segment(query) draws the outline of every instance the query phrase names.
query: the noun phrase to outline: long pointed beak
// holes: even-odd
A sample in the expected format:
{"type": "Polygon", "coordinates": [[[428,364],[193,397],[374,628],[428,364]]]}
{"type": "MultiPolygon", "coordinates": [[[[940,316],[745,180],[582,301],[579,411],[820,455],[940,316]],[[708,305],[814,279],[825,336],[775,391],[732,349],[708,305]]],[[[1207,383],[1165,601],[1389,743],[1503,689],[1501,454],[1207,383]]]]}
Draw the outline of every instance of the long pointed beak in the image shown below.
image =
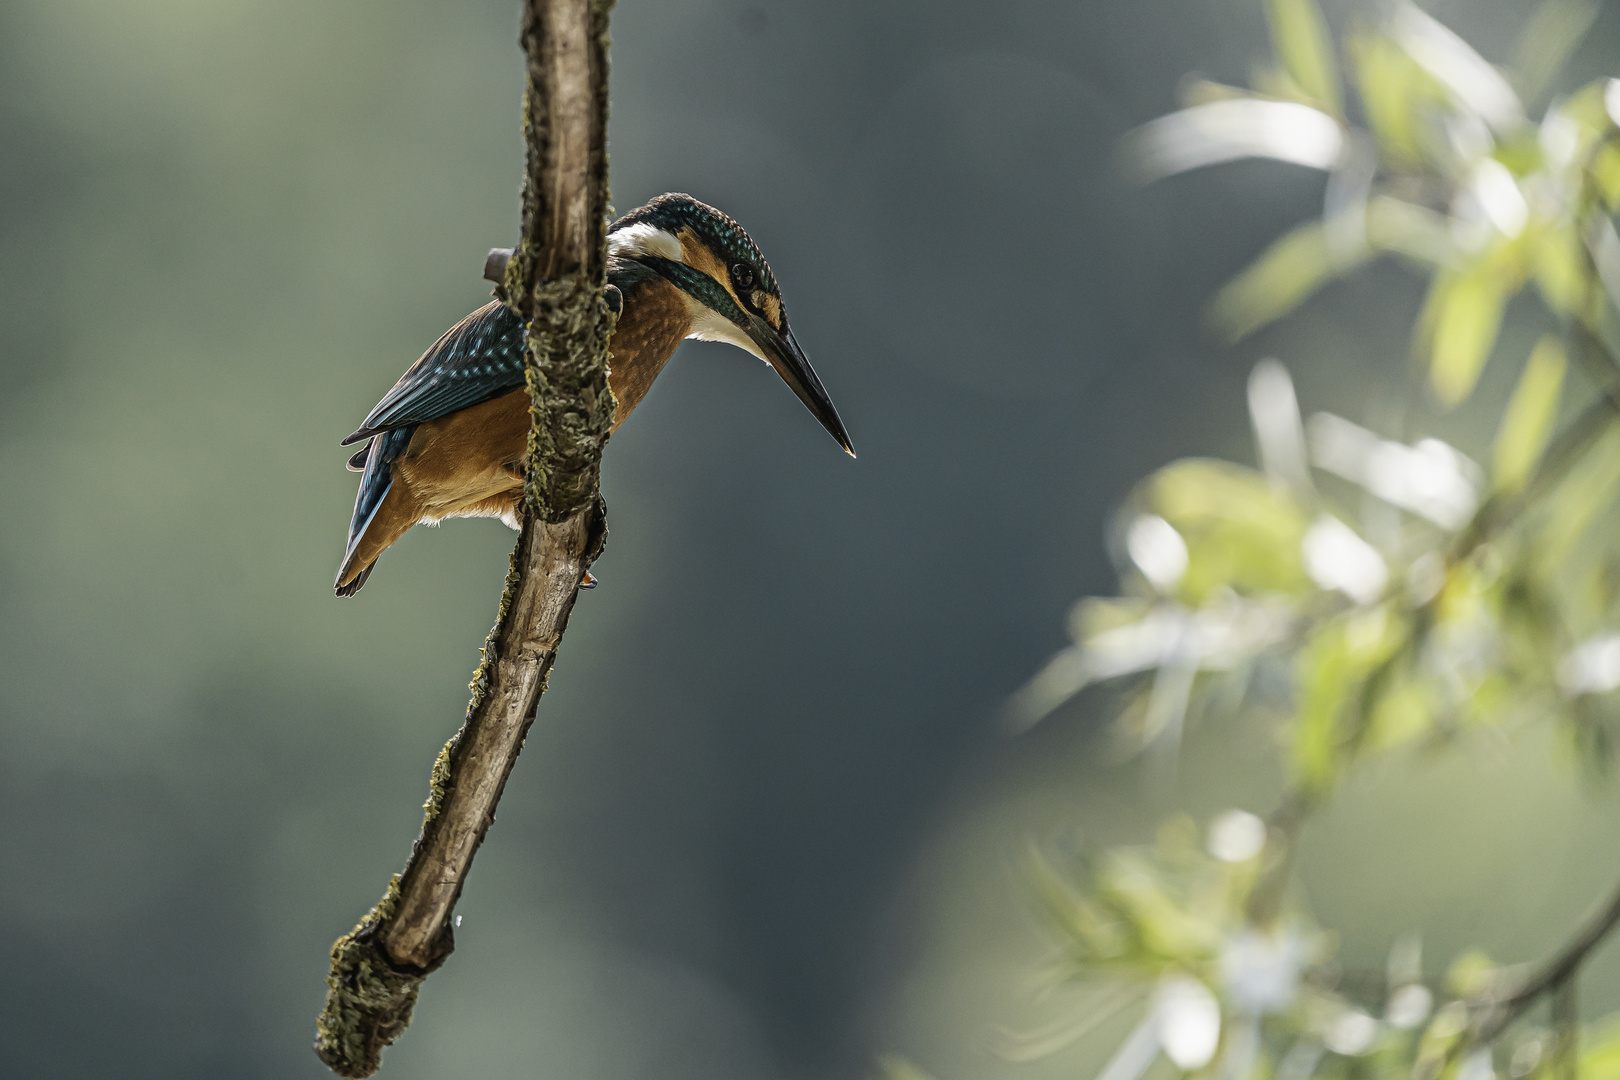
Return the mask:
{"type": "Polygon", "coordinates": [[[828,394],[788,328],[779,334],[765,319],[749,313],[750,325],[746,328],[750,337],[760,348],[768,362],[801,401],[852,458],[856,456],[848,434],[828,394]]]}

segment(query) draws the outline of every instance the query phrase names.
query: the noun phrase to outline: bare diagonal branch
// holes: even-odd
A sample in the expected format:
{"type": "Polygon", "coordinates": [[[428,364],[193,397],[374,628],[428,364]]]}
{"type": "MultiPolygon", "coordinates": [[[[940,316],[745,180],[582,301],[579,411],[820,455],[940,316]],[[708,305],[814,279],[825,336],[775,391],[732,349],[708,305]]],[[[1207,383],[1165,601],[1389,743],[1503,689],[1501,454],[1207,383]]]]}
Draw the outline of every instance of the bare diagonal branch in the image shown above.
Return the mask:
{"type": "Polygon", "coordinates": [[[392,880],[384,899],[333,948],[327,1001],[318,1023],[317,1054],[341,1077],[366,1077],[377,1071],[382,1050],[408,1026],[420,984],[455,948],[450,918],[534,715],[585,572],[603,548],[606,518],[598,492],[601,455],[616,407],[606,379],[607,344],[613,320],[605,301],[607,19],[612,0],[525,0],[522,37],[529,64],[523,124],[527,155],[521,239],[505,269],[504,298],[525,321],[531,413],[523,530],[514,550],[497,621],[485,644],[465,722],[436,760],[422,828],[403,872],[392,880]]]}

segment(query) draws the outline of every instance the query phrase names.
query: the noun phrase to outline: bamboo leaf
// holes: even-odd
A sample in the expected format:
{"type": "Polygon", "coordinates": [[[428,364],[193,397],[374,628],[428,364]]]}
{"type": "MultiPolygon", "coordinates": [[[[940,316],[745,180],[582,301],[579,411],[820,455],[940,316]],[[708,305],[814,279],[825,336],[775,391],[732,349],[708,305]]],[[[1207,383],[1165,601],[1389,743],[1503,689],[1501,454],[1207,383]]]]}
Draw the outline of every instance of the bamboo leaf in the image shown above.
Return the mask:
{"type": "Polygon", "coordinates": [[[1431,729],[1435,708],[1425,687],[1417,680],[1407,676],[1394,678],[1371,710],[1365,746],[1370,752],[1382,752],[1413,741],[1431,729]]]}
{"type": "Polygon", "coordinates": [[[1418,166],[1425,157],[1419,133],[1421,128],[1420,116],[1444,98],[1436,80],[1418,66],[1406,52],[1386,36],[1363,34],[1352,37],[1348,44],[1348,53],[1355,71],[1357,85],[1369,124],[1385,157],[1403,168],[1418,166]]]}
{"type": "Polygon", "coordinates": [[[1610,508],[1620,488],[1620,427],[1610,427],[1558,487],[1550,504],[1542,538],[1541,558],[1545,565],[1552,567],[1562,566],[1575,555],[1579,542],[1610,508]]]}
{"type": "Polygon", "coordinates": [[[1551,335],[1541,338],[1530,355],[1499,428],[1494,448],[1492,475],[1494,489],[1504,492],[1518,491],[1528,479],[1546,446],[1558,408],[1567,359],[1561,343],[1551,335]]]}
{"type": "Polygon", "coordinates": [[[1243,595],[1287,594],[1309,588],[1299,549],[1308,522],[1298,505],[1260,473],[1223,462],[1193,458],[1171,464],[1155,475],[1145,489],[1146,503],[1175,526],[1187,543],[1189,563],[1177,590],[1184,602],[1197,605],[1216,590],[1231,589],[1243,595]]]}
{"type": "Polygon", "coordinates": [[[1127,945],[1125,929],[1117,920],[1106,917],[1089,898],[1074,891],[1037,849],[1031,848],[1028,866],[1030,882],[1047,915],[1071,948],[1091,961],[1116,957],[1125,951],[1127,945]]]}
{"type": "Polygon", "coordinates": [[[1483,119],[1496,132],[1506,134],[1523,125],[1525,119],[1522,105],[1508,80],[1459,35],[1412,3],[1396,5],[1389,23],[1391,34],[1399,46],[1427,73],[1444,86],[1453,102],[1483,119]]]}
{"type": "Polygon", "coordinates": [[[1530,253],[1537,288],[1549,306],[1561,315],[1571,315],[1578,310],[1588,295],[1587,260],[1586,252],[1572,223],[1561,223],[1557,226],[1541,230],[1530,253]]]}
{"type": "Polygon", "coordinates": [[[1266,11],[1274,51],[1286,74],[1311,103],[1338,117],[1342,115],[1342,99],[1334,54],[1324,17],[1314,0],[1267,0],[1266,11]]]}
{"type": "Polygon", "coordinates": [[[1593,156],[1589,167],[1591,176],[1607,207],[1611,212],[1620,208],[1620,147],[1611,141],[1602,145],[1593,156]]]}
{"type": "Polygon", "coordinates": [[[1598,136],[1608,134],[1614,125],[1607,99],[1614,79],[1600,78],[1588,83],[1562,101],[1556,111],[1559,116],[1573,120],[1590,134],[1598,136]]]}
{"type": "Polygon", "coordinates": [[[1221,334],[1233,342],[1290,312],[1330,280],[1365,262],[1366,254],[1360,252],[1348,259],[1335,259],[1322,222],[1312,222],[1299,227],[1275,241],[1247,269],[1221,289],[1211,303],[1211,320],[1221,334]]]}
{"type": "Polygon", "coordinates": [[[1318,169],[1330,169],[1340,160],[1344,147],[1344,133],[1340,123],[1321,109],[1294,101],[1271,100],[1250,96],[1218,98],[1154,119],[1124,136],[1121,146],[1125,168],[1143,183],[1193,169],[1251,157],[1267,158],[1318,169]]]}
{"type": "Polygon", "coordinates": [[[1448,219],[1432,210],[1388,195],[1377,195],[1368,201],[1366,213],[1367,242],[1376,249],[1404,256],[1432,267],[1446,264],[1453,258],[1454,246],[1450,236],[1448,219]]]}
{"type": "Polygon", "coordinates": [[[1521,92],[1528,98],[1539,98],[1549,86],[1571,52],[1591,26],[1601,7],[1599,0],[1544,0],[1522,33],[1514,68],[1518,74],[1521,92]]]}
{"type": "Polygon", "coordinates": [[[1299,710],[1293,734],[1293,767],[1297,781],[1308,791],[1322,791],[1331,786],[1347,763],[1356,728],[1366,724],[1372,738],[1398,740],[1410,737],[1412,724],[1424,720],[1411,714],[1412,700],[1398,696],[1407,684],[1398,677],[1375,692],[1367,683],[1375,667],[1390,659],[1406,631],[1406,622],[1380,607],[1348,613],[1318,630],[1298,654],[1299,710]]]}
{"type": "Polygon", "coordinates": [[[1434,300],[1429,384],[1441,405],[1451,407],[1466,399],[1472,391],[1498,336],[1506,299],[1497,275],[1488,266],[1476,265],[1468,270],[1437,282],[1434,300]]]}
{"type": "Polygon", "coordinates": [[[1321,791],[1330,786],[1339,769],[1340,716],[1352,682],[1352,667],[1342,626],[1335,624],[1327,628],[1307,644],[1300,654],[1298,679],[1300,703],[1293,741],[1293,765],[1298,782],[1308,791],[1321,791]]]}

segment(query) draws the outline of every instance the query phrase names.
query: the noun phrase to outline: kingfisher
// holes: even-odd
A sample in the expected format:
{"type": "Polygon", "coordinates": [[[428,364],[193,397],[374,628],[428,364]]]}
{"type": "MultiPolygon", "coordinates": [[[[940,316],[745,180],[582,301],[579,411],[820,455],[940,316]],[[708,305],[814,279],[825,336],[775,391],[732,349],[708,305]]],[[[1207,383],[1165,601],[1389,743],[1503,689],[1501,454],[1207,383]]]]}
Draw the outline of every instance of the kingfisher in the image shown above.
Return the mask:
{"type": "MultiPolygon", "coordinates": [[[[520,529],[527,434],[530,427],[523,320],[498,298],[451,327],[411,366],[342,445],[366,442],[347,464],[362,476],[335,590],[339,597],[353,596],[368,580],[381,554],[415,525],[456,517],[492,517],[520,529]]],[[[851,441],[827,393],[790,330],[779,286],[762,254],[744,229],[728,215],[687,195],[670,192],[623,216],[609,226],[606,300],[618,319],[609,343],[609,384],[618,403],[610,430],[616,430],[635,409],[684,338],[723,341],[747,351],[771,366],[846,452],[855,457],[851,441]]]]}

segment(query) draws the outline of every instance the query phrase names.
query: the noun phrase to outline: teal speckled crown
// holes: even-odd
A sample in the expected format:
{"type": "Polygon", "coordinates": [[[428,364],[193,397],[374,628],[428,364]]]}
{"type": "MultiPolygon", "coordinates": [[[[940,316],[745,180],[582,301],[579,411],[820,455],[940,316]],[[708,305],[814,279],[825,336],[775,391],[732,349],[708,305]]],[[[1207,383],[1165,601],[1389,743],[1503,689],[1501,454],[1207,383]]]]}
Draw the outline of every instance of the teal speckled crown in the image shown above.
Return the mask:
{"type": "Polygon", "coordinates": [[[780,296],[780,290],[768,264],[745,229],[727,214],[684,193],[670,193],[659,196],[615,221],[609,228],[610,233],[638,223],[645,223],[677,235],[682,227],[688,227],[715,252],[724,257],[727,263],[743,262],[753,268],[763,289],[772,296],[780,296]]]}

